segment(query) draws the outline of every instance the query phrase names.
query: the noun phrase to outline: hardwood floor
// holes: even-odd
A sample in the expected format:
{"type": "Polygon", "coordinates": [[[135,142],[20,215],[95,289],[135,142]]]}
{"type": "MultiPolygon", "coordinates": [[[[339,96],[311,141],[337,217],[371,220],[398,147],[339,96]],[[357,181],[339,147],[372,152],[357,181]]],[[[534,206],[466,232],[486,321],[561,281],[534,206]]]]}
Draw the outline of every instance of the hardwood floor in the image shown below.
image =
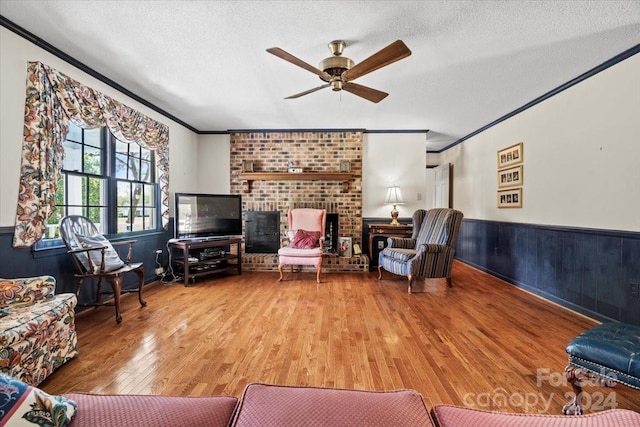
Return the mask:
{"type": "MultiPolygon", "coordinates": [[[[571,388],[562,381],[567,358],[564,348],[571,338],[596,322],[529,294],[457,261],[453,273],[453,288],[447,288],[445,280],[426,280],[424,293],[407,294],[405,280],[387,273],[378,282],[376,273],[324,273],[318,286],[313,271],[287,275],[286,282],[277,282],[278,272],[220,276],[185,287],[180,283],[150,285],[144,290],[148,306],[142,309],[133,294],[122,299],[124,323],[116,325],[112,306],[92,309],[76,318],[80,354],[40,385],[50,393],[80,392],[178,395],[239,395],[249,382],[380,390],[411,388],[421,392],[428,406],[444,403],[517,412],[546,412],[559,415],[571,388]]],[[[618,407],[640,411],[638,392],[622,386],[609,388],[587,387],[586,413],[609,408],[613,402],[618,407]]]]}

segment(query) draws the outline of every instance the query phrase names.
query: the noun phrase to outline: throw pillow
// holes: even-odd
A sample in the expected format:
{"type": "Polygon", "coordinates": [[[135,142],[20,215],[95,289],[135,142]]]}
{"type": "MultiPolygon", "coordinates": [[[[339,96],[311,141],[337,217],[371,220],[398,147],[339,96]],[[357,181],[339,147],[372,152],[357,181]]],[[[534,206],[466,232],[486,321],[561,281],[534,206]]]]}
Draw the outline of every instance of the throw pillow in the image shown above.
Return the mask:
{"type": "MultiPolygon", "coordinates": [[[[125,264],[121,259],[111,244],[103,235],[99,234],[92,236],[85,236],[80,234],[76,234],[75,237],[77,243],[80,248],[88,249],[89,248],[99,248],[106,247],[104,259],[105,264],[104,271],[109,272],[115,270],[124,266],[125,264]]],[[[102,250],[87,251],[94,265],[94,270],[91,269],[86,253],[78,253],[78,257],[88,271],[99,272],[102,260],[102,250]]]]}
{"type": "Polygon", "coordinates": [[[287,230],[286,233],[287,237],[290,242],[293,241],[294,238],[296,233],[297,233],[297,230],[287,230]]]}
{"type": "Polygon", "coordinates": [[[318,247],[318,243],[320,236],[320,231],[307,231],[300,229],[296,233],[291,245],[292,248],[303,249],[312,249],[318,247]]]}
{"type": "Polygon", "coordinates": [[[0,372],[0,418],[2,425],[21,426],[44,426],[63,427],[68,425],[75,414],[77,409],[77,404],[73,401],[64,397],[50,395],[39,389],[0,372]]]}

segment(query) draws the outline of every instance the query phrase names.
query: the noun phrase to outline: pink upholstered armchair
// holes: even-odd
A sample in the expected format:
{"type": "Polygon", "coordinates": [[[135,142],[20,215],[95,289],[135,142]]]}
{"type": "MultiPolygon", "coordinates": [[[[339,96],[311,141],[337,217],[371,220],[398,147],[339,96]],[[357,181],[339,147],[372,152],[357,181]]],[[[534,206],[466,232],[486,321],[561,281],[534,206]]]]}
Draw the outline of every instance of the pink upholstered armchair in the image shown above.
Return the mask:
{"type": "Polygon", "coordinates": [[[320,278],[322,263],[322,250],[325,232],[326,210],[322,209],[298,208],[296,209],[290,209],[288,213],[288,240],[287,245],[280,248],[278,252],[279,258],[279,263],[278,267],[280,275],[279,281],[283,281],[283,265],[312,265],[316,267],[317,271],[317,283],[320,283],[320,278]]]}

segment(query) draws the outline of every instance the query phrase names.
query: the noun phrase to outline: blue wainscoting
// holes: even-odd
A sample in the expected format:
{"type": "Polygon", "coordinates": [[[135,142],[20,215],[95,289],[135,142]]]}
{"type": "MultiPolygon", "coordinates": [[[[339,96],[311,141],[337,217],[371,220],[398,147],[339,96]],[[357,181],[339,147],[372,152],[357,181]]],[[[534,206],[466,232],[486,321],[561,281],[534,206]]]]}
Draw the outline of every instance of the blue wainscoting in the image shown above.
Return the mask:
{"type": "Polygon", "coordinates": [[[631,295],[631,283],[640,284],[640,233],[606,230],[574,228],[466,219],[463,223],[456,250],[456,258],[517,286],[586,315],[604,321],[613,320],[640,325],[640,299],[631,295]]]}
{"type": "MultiPolygon", "coordinates": [[[[13,233],[14,227],[0,227],[0,277],[5,278],[31,277],[41,275],[53,275],[56,279],[56,293],[75,292],[77,281],[74,277],[74,268],[71,257],[63,246],[59,247],[40,250],[34,250],[27,248],[16,249],[12,247],[13,233]]],[[[144,263],[145,273],[145,283],[150,283],[159,279],[154,272],[156,265],[155,249],[162,249],[163,253],[158,259],[166,270],[168,253],[166,247],[167,241],[174,236],[172,231],[161,231],[134,237],[138,241],[134,246],[132,261],[144,263]]],[[[95,296],[97,284],[93,281],[85,281],[79,299],[79,304],[89,304],[95,296]]],[[[127,274],[123,283],[123,289],[132,289],[137,287],[138,279],[135,274],[127,274]]],[[[106,284],[103,289],[111,289],[106,284]]],[[[172,223],[168,229],[172,230],[172,223]]]]}

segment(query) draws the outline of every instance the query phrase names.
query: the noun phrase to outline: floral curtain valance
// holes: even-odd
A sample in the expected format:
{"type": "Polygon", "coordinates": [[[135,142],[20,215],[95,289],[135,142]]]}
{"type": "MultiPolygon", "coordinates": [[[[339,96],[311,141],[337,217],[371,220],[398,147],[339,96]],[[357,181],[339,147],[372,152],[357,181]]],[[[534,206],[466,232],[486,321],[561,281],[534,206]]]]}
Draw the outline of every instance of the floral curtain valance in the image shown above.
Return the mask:
{"type": "Polygon", "coordinates": [[[13,242],[13,247],[29,247],[42,238],[46,227],[45,222],[55,210],[55,194],[62,167],[63,143],[67,133],[69,121],[83,128],[107,126],[113,135],[123,142],[136,143],[146,148],[154,150],[161,194],[161,214],[163,227],[167,229],[169,217],[168,185],[169,181],[169,127],[113,99],[80,83],[40,62],[28,62],[27,81],[20,181],[17,207],[16,224],[13,242]]]}

